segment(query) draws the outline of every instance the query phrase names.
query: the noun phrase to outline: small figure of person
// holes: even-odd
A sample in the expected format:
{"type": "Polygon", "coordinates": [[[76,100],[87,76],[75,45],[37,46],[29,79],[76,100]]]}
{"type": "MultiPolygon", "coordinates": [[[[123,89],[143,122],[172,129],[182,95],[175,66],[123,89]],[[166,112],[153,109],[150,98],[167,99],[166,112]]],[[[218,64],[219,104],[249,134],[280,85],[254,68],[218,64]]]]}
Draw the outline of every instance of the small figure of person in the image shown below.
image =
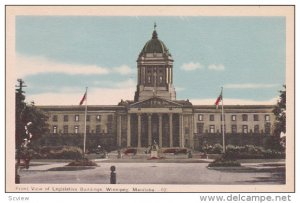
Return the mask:
{"type": "Polygon", "coordinates": [[[118,155],[117,157],[118,159],[122,158],[121,151],[119,150],[117,151],[118,155]]]}

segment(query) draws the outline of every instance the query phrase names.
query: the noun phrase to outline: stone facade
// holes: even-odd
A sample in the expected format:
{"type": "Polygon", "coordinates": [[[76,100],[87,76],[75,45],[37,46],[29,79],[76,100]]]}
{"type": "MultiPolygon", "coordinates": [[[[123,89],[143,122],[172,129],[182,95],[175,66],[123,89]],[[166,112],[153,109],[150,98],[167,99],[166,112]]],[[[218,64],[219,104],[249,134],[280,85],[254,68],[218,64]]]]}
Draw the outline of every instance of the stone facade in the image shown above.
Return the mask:
{"type": "MultiPolygon", "coordinates": [[[[87,121],[87,135],[102,138],[108,137],[115,141],[111,144],[117,147],[147,147],[155,142],[161,147],[179,147],[198,148],[203,140],[202,137],[221,135],[222,129],[221,110],[212,105],[194,105],[188,100],[176,100],[176,93],[173,84],[173,59],[165,44],[159,40],[155,29],[152,35],[152,39],[147,42],[138,57],[137,62],[137,88],[133,101],[122,101],[118,105],[104,106],[88,106],[87,121]]],[[[226,136],[248,135],[259,136],[265,136],[272,135],[273,124],[276,116],[272,113],[274,106],[267,105],[232,105],[228,106],[224,106],[225,118],[225,132],[226,136]]],[[[40,106],[48,115],[49,133],[52,135],[82,135],[84,132],[84,118],[85,106],[40,106]]]]}

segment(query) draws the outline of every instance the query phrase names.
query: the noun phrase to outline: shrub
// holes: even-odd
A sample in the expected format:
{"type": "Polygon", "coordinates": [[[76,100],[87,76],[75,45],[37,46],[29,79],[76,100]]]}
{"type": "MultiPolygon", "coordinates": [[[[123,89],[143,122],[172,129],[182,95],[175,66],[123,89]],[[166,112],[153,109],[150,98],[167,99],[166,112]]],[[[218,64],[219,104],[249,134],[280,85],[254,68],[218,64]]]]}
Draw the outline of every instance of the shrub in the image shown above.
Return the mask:
{"type": "Polygon", "coordinates": [[[165,153],[176,153],[176,149],[174,148],[169,148],[167,149],[166,149],[162,152],[165,153]]]}
{"type": "Polygon", "coordinates": [[[68,164],[67,166],[97,166],[97,165],[96,163],[85,158],[86,159],[82,159],[74,161],[68,164]]]}
{"type": "Polygon", "coordinates": [[[125,150],[124,153],[126,155],[130,154],[134,154],[134,156],[137,152],[137,149],[131,148],[129,148],[125,150]]]}
{"type": "Polygon", "coordinates": [[[61,158],[59,157],[66,159],[78,159],[82,158],[82,153],[83,153],[81,149],[77,147],[73,147],[69,146],[68,147],[64,147],[60,150],[57,151],[53,153],[53,156],[57,158],[61,158]]]}
{"type": "Polygon", "coordinates": [[[221,154],[223,150],[223,148],[221,144],[218,143],[213,146],[207,146],[205,150],[206,153],[211,154],[221,154]]]}
{"type": "Polygon", "coordinates": [[[212,149],[212,153],[217,154],[221,154],[223,150],[223,146],[220,144],[215,144],[212,149]]]}
{"type": "Polygon", "coordinates": [[[234,160],[228,160],[223,157],[219,158],[215,160],[207,166],[210,167],[240,167],[241,165],[240,163],[234,160]]]}
{"type": "Polygon", "coordinates": [[[44,147],[38,150],[39,151],[35,150],[35,153],[32,154],[33,158],[37,158],[54,159],[81,159],[82,157],[82,153],[83,153],[81,149],[77,147],[71,146],[63,146],[61,147],[44,147]]]}
{"type": "Polygon", "coordinates": [[[163,153],[167,153],[180,154],[187,154],[187,152],[188,152],[186,148],[167,148],[169,149],[165,149],[163,152],[163,153]]]}
{"type": "Polygon", "coordinates": [[[180,148],[182,149],[177,149],[175,153],[176,154],[187,154],[187,152],[188,152],[186,148],[180,148]]]}
{"type": "Polygon", "coordinates": [[[240,146],[236,146],[228,145],[226,149],[226,153],[224,155],[225,158],[228,159],[232,160],[237,159],[266,159],[281,158],[285,158],[285,153],[272,150],[271,149],[265,150],[261,147],[254,146],[252,145],[240,146]]]}

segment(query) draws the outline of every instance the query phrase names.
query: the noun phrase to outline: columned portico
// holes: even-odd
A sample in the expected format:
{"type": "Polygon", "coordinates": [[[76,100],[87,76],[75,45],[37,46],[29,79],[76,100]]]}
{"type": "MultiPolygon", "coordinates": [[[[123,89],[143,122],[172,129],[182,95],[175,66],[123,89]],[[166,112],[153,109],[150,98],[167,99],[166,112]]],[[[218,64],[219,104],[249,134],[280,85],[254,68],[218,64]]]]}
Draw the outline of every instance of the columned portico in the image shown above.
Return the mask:
{"type": "MultiPolygon", "coordinates": [[[[181,127],[182,123],[183,122],[179,120],[182,118],[181,114],[175,113],[139,113],[131,113],[127,115],[127,147],[147,147],[155,142],[161,147],[183,147],[182,140],[182,131],[183,127],[181,127]]],[[[119,144],[120,129],[117,133],[117,141],[119,144]]]]}

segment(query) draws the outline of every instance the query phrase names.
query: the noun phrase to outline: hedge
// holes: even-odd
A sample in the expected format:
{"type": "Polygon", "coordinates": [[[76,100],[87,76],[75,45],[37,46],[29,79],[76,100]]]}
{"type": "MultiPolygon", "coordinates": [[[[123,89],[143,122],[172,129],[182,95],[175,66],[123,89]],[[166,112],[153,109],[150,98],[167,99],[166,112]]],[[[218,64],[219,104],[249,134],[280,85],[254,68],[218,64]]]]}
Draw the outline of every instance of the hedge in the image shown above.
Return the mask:
{"type": "Polygon", "coordinates": [[[62,146],[60,147],[43,147],[39,149],[31,150],[31,156],[32,158],[41,159],[81,159],[83,154],[82,149],[72,146],[62,146]]]}

